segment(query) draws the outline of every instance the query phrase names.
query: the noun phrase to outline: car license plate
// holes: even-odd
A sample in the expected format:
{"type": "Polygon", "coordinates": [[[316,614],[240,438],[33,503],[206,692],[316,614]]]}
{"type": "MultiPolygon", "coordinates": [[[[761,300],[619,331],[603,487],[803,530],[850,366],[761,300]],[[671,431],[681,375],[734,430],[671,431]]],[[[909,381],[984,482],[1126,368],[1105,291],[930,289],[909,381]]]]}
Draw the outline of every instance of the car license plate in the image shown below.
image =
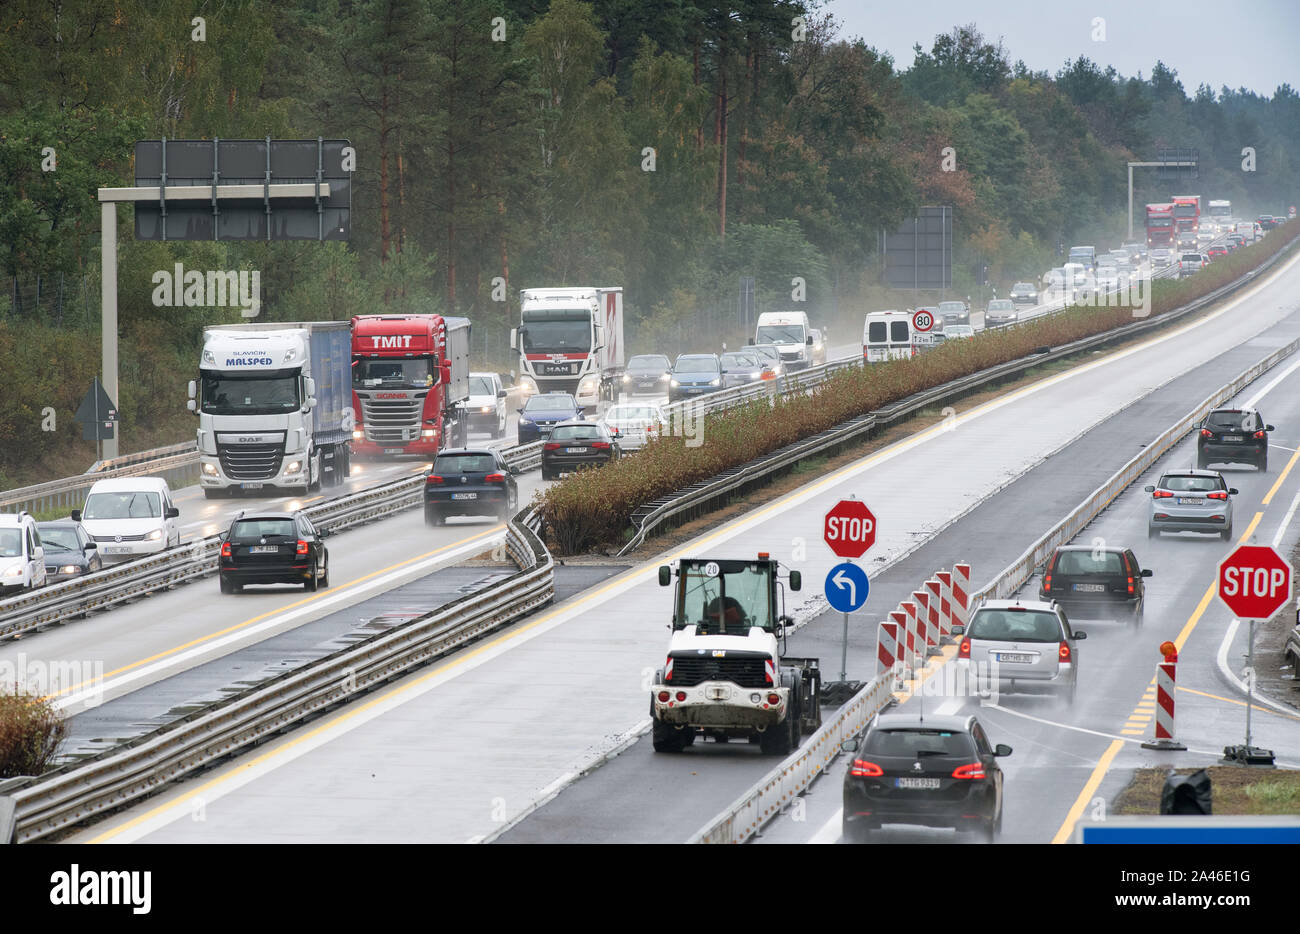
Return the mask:
{"type": "Polygon", "coordinates": [[[250,490],[257,489],[262,489],[264,485],[262,482],[245,482],[240,484],[241,488],[250,490]]]}
{"type": "Polygon", "coordinates": [[[451,497],[454,500],[476,500],[478,494],[475,492],[464,492],[462,493],[453,493],[451,497]]]}
{"type": "Polygon", "coordinates": [[[405,452],[405,448],[384,448],[384,454],[401,454],[405,452]]]}
{"type": "Polygon", "coordinates": [[[265,546],[252,546],[249,550],[251,554],[275,554],[279,552],[279,547],[274,545],[269,545],[265,546]]]}
{"type": "Polygon", "coordinates": [[[1029,664],[1033,662],[1033,656],[1028,654],[1012,653],[995,653],[996,660],[1001,663],[1025,664],[1029,664]]]}
{"type": "Polygon", "coordinates": [[[900,777],[895,779],[896,787],[902,789],[938,789],[941,781],[937,778],[900,777]]]}
{"type": "Polygon", "coordinates": [[[565,453],[572,454],[582,454],[587,452],[587,449],[583,447],[569,447],[565,449],[565,453]]]}
{"type": "Polygon", "coordinates": [[[1077,592],[1104,592],[1106,588],[1104,584],[1093,584],[1077,583],[1073,585],[1073,590],[1077,592]]]}
{"type": "Polygon", "coordinates": [[[1204,498],[1196,497],[1179,497],[1176,502],[1180,505],[1200,505],[1204,503],[1204,498]]]}
{"type": "Polygon", "coordinates": [[[109,546],[104,549],[106,554],[129,554],[132,550],[128,547],[118,546],[109,546]]]}
{"type": "Polygon", "coordinates": [[[1243,438],[1237,435],[1225,435],[1220,439],[1224,442],[1241,442],[1243,438]]]}

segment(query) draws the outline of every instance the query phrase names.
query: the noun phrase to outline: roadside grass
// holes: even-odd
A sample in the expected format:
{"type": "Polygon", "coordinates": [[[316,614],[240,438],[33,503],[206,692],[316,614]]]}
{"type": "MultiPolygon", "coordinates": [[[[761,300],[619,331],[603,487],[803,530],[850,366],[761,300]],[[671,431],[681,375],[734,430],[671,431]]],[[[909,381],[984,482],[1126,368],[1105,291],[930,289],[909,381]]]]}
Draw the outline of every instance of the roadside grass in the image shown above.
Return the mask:
{"type": "MultiPolygon", "coordinates": [[[[1213,813],[1227,815],[1300,815],[1300,771],[1234,766],[1211,766],[1206,769],[1211,780],[1213,813]]],[[[1146,815],[1159,814],[1161,793],[1169,771],[1164,769],[1141,769],[1136,771],[1130,783],[1117,797],[1111,812],[1120,815],[1146,815]]],[[[1179,768],[1176,774],[1187,775],[1199,770],[1195,768],[1179,768]]]]}

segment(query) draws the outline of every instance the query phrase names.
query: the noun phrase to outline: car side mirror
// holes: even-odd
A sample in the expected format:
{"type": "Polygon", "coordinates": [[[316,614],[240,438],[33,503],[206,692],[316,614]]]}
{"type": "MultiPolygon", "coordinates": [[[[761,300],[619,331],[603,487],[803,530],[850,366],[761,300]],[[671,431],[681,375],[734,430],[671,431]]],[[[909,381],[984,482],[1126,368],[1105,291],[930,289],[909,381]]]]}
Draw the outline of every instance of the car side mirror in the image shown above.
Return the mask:
{"type": "Polygon", "coordinates": [[[1271,425],[1266,425],[1265,430],[1266,431],[1271,432],[1275,430],[1274,426],[1270,424],[1271,425]]]}
{"type": "Polygon", "coordinates": [[[1154,492],[1155,488],[1152,484],[1144,487],[1144,492],[1154,492]]]}
{"type": "Polygon", "coordinates": [[[671,568],[668,566],[660,566],[658,570],[658,578],[660,586],[667,586],[671,584],[671,568]]]}
{"type": "Polygon", "coordinates": [[[317,530],[317,537],[321,539],[325,538],[330,537],[331,533],[329,530],[322,530],[317,530]]]}
{"type": "Polygon", "coordinates": [[[1238,490],[1237,488],[1229,488],[1229,494],[1233,495],[1237,495],[1239,491],[1238,490]]]}
{"type": "Polygon", "coordinates": [[[994,750],[994,757],[1003,757],[1010,756],[1013,751],[1012,747],[1005,744],[997,744],[994,750]]]}
{"type": "Polygon", "coordinates": [[[81,521],[82,513],[80,509],[73,509],[70,514],[70,518],[74,521],[79,522],[81,521]]]}
{"type": "Polygon", "coordinates": [[[175,506],[166,508],[163,516],[168,519],[179,518],[179,509],[175,506]]]}
{"type": "Polygon", "coordinates": [[[801,591],[801,572],[797,570],[791,570],[789,579],[790,589],[795,592],[801,591]]]}
{"type": "Polygon", "coordinates": [[[505,389],[498,389],[496,396],[499,399],[504,399],[509,395],[505,389]]]}
{"type": "Polygon", "coordinates": [[[83,547],[83,551],[87,551],[98,548],[97,543],[93,541],[86,543],[83,547]]]}
{"type": "Polygon", "coordinates": [[[1086,640],[1087,636],[1086,631],[1077,631],[1073,633],[1072,638],[1079,641],[1086,640]]]}
{"type": "Polygon", "coordinates": [[[810,336],[806,339],[806,343],[809,347],[813,344],[813,340],[811,336],[810,336]]]}
{"type": "Polygon", "coordinates": [[[850,739],[842,742],[840,746],[841,751],[848,753],[852,753],[857,751],[859,747],[858,741],[855,739],[850,739]]]}
{"type": "Polygon", "coordinates": [[[1149,569],[1142,569],[1141,576],[1145,578],[1154,576],[1152,570],[1148,568],[1149,569]]]}

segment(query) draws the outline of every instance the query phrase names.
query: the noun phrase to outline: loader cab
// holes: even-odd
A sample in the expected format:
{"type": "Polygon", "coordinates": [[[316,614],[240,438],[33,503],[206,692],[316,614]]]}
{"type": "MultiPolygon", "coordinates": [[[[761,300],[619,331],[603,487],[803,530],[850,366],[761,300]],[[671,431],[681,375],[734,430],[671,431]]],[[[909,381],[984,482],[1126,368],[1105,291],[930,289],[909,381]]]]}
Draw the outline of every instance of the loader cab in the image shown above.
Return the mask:
{"type": "MultiPolygon", "coordinates": [[[[788,618],[784,613],[784,589],[778,577],[779,564],[766,553],[760,553],[755,560],[724,559],[681,559],[676,570],[676,586],[672,627],[676,630],[695,625],[697,635],[746,635],[754,626],[776,635],[788,618]]],[[[668,565],[659,568],[660,585],[667,586],[673,583],[674,571],[668,565]]],[[[791,571],[788,578],[791,591],[798,591],[801,586],[800,571],[791,571]]]]}

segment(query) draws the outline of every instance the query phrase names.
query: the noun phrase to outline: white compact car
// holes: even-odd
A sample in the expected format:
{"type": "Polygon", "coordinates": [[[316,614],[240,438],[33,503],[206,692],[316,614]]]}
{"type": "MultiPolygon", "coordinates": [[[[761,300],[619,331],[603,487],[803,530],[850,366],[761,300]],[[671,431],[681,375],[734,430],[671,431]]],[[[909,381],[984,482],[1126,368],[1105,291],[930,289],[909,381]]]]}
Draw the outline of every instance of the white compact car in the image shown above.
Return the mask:
{"type": "Polygon", "coordinates": [[[73,511],[72,518],[81,522],[86,530],[94,539],[105,563],[128,561],[163,551],[180,544],[179,512],[173,503],[167,483],[160,478],[141,477],[100,480],[91,487],[83,509],[73,511]]]}
{"type": "Polygon", "coordinates": [[[0,596],[6,596],[44,586],[47,582],[43,548],[35,521],[26,511],[15,514],[0,514],[0,596]]]}

